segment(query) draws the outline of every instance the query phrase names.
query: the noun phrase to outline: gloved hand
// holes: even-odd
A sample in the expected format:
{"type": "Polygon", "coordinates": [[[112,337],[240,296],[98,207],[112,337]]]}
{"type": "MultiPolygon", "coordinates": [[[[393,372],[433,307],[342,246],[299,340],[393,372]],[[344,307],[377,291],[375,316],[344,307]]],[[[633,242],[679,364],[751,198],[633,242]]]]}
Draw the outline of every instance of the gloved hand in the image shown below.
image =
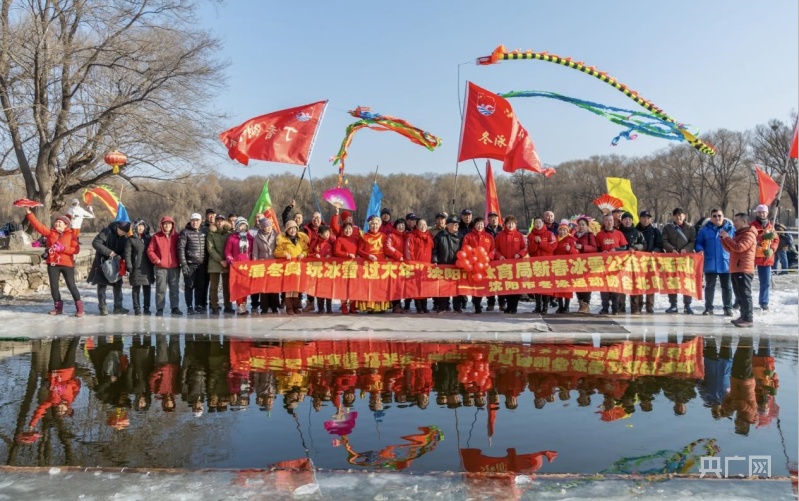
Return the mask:
{"type": "Polygon", "coordinates": [[[771,257],[771,256],[773,253],[772,249],[770,248],[769,248],[764,251],[764,257],[767,258],[771,257]]]}
{"type": "Polygon", "coordinates": [[[184,265],[185,266],[181,266],[181,270],[183,275],[186,276],[190,275],[190,269],[189,267],[184,265]]]}
{"type": "Polygon", "coordinates": [[[51,246],[51,248],[54,252],[59,253],[64,251],[65,250],[65,246],[61,243],[57,242],[51,246]]]}

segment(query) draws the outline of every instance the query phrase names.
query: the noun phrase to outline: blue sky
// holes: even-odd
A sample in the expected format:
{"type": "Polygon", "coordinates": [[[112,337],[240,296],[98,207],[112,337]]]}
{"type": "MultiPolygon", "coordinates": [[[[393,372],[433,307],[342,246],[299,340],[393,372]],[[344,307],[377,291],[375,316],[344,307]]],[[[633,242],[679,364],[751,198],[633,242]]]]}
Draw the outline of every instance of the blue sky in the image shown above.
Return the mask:
{"type": "MultiPolygon", "coordinates": [[[[745,130],[775,117],[786,121],[799,100],[799,3],[794,0],[745,1],[741,0],[675,0],[664,2],[576,1],[509,1],[491,6],[488,2],[285,1],[229,0],[221,6],[204,10],[201,21],[225,42],[222,57],[230,61],[227,86],[214,105],[231,116],[230,127],[260,114],[325,99],[330,101],[311,160],[314,178],[337,172],[328,160],[337,152],[347,125],[356,120],[345,112],[361,104],[383,114],[397,116],[442,138],[444,144],[432,153],[398,135],[362,130],[356,135],[349,150],[347,173],[366,174],[380,164],[380,173],[454,172],[460,129],[459,97],[467,79],[492,91],[541,90],[635,110],[638,105],[608,85],[571,69],[540,61],[510,61],[490,66],[475,66],[474,58],[490,54],[496,46],[544,51],[586,62],[627,84],[677,120],[704,131],[722,128],[745,130]]],[[[512,100],[516,113],[530,133],[544,163],[554,164],[599,154],[646,155],[671,143],[646,136],[611,147],[610,142],[621,127],[564,103],[534,98],[512,100]]],[[[219,166],[222,174],[238,177],[302,170],[298,168],[255,160],[246,169],[231,161],[219,166]]],[[[473,163],[463,161],[460,172],[474,174],[473,163]]]]}

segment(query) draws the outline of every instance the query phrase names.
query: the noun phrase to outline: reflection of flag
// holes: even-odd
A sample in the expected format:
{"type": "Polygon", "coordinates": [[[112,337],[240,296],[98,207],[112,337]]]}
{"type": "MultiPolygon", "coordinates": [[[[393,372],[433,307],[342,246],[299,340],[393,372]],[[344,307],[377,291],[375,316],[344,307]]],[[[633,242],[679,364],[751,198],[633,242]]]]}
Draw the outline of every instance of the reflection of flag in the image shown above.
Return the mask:
{"type": "Polygon", "coordinates": [[[113,221],[118,222],[131,222],[127,211],[125,206],[119,201],[118,206],[117,215],[113,221]]]}
{"type": "Polygon", "coordinates": [[[383,196],[383,194],[378,185],[376,181],[374,181],[372,187],[371,194],[369,202],[366,213],[366,220],[363,227],[366,228],[368,227],[368,218],[373,215],[380,215],[381,208],[383,196]]]}
{"type": "Polygon", "coordinates": [[[467,94],[464,110],[460,149],[458,162],[477,158],[489,158],[502,161],[505,157],[512,138],[515,133],[516,120],[511,106],[507,100],[468,81],[467,94]]]}
{"type": "Polygon", "coordinates": [[[220,134],[219,138],[228,149],[229,157],[247,166],[250,159],[278,162],[300,165],[306,165],[321,116],[327,101],[322,101],[314,103],[278,111],[253,118],[220,134]]]}
{"type": "Polygon", "coordinates": [[[486,162],[486,200],[485,213],[486,225],[488,222],[488,214],[491,212],[496,212],[501,222],[502,218],[500,209],[492,167],[489,159],[486,162]]]}
{"type": "Polygon", "coordinates": [[[791,147],[789,153],[790,157],[795,159],[799,158],[799,146],[798,142],[799,138],[798,133],[799,135],[799,123],[795,125],[793,137],[791,144],[791,147]]]}
{"type": "Polygon", "coordinates": [[[118,212],[119,200],[115,193],[107,186],[100,186],[93,188],[84,190],[83,198],[86,205],[90,205],[92,201],[95,197],[100,200],[105,207],[109,210],[114,217],[116,217],[118,212]]]}
{"type": "Polygon", "coordinates": [[[276,215],[273,209],[268,187],[268,178],[263,187],[260,195],[254,206],[249,219],[249,224],[251,228],[256,227],[258,220],[262,215],[272,220],[274,228],[279,234],[280,229],[276,215]]]}
{"type": "Polygon", "coordinates": [[[629,179],[621,178],[607,177],[606,180],[608,194],[617,198],[623,202],[623,209],[631,213],[633,217],[634,224],[638,224],[638,211],[637,198],[634,194],[629,179]]]}
{"type": "Polygon", "coordinates": [[[459,449],[459,453],[462,459],[464,467],[467,472],[482,473],[534,473],[542,467],[544,463],[544,459],[551,463],[557,458],[557,452],[549,450],[526,454],[517,454],[515,448],[510,448],[506,449],[507,455],[503,457],[486,456],[480,449],[472,448],[465,448],[459,449]]]}
{"type": "Polygon", "coordinates": [[[759,196],[760,204],[769,205],[773,202],[779,192],[779,185],[767,174],[757,166],[755,166],[758,187],[759,189],[759,196]]]}

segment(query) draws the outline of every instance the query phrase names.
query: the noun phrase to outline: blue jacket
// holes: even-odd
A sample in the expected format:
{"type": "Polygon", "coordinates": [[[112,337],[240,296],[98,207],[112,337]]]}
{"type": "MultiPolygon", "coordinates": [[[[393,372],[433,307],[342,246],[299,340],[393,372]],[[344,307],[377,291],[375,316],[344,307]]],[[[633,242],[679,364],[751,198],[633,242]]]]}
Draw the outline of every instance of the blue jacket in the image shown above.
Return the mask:
{"type": "Polygon", "coordinates": [[[722,228],[732,237],[736,233],[730,220],[725,219],[721,227],[714,225],[710,219],[704,224],[697,234],[695,245],[695,250],[704,252],[704,273],[729,273],[729,262],[730,256],[729,252],[722,247],[719,232],[722,228]]]}

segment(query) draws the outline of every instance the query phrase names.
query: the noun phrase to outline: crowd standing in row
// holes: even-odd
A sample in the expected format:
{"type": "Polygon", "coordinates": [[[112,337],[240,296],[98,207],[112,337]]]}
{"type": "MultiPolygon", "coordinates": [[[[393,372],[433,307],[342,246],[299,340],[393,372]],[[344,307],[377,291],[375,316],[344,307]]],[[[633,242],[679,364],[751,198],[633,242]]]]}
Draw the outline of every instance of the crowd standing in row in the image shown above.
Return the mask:
{"type": "MultiPolygon", "coordinates": [[[[551,210],[536,218],[528,235],[520,233],[515,216],[508,216],[500,223],[498,213],[490,212],[487,221],[464,208],[458,218],[439,212],[431,229],[426,220],[410,213],[393,221],[389,208],[369,218],[365,231],[355,226],[351,212],[337,210],[327,226],[316,211],[307,224],[293,202],[282,212],[284,231],[278,234],[270,218],[263,217],[252,230],[246,219],[231,213],[226,217],[208,208],[204,218],[198,213],[191,214],[184,228],[178,232],[174,218],[163,216],[154,235],[146,221],[113,222],[93,239],[95,257],[88,280],[97,286],[99,313],[108,315],[106,296],[108,285],[113,289],[113,314],[129,313],[122,305],[122,281],[106,270],[109,259],[125,265],[132,288],[134,314],[151,314],[152,288],[155,284],[155,314],[164,315],[168,291],[171,315],[181,315],[178,284],[183,276],[185,306],[189,315],[220,313],[248,315],[247,298],[230,298],[229,267],[239,261],[274,259],[290,260],[339,258],[372,261],[415,261],[455,265],[458,253],[464,245],[484,249],[491,260],[618,251],[681,253],[699,252],[704,254],[705,292],[704,315],[713,315],[716,283],[721,287],[723,315],[732,317],[734,308],[740,308],[740,318],[732,322],[744,328],[752,325],[753,302],[750,287],[756,270],[760,285],[758,303],[762,311],[768,310],[771,269],[781,241],[768,217],[768,206],[758,205],[752,222],[741,212],[730,222],[719,209],[712,209],[710,216],[697,226],[687,223],[684,209],[674,208],[671,222],[661,231],[653,225],[650,211],[641,211],[639,224],[633,226],[633,215],[618,209],[603,216],[601,229],[594,234],[588,217],[580,217],[574,225],[566,219],[557,224],[551,210]],[[223,303],[219,302],[221,284],[223,303]]],[[[59,215],[49,230],[27,209],[29,221],[46,239],[51,290],[55,306],[52,315],[64,312],[57,279],[62,275],[76,303],[78,317],[85,311],[74,279],[73,256],[79,252],[77,233],[73,228],[75,219],[59,215]]],[[[252,312],[298,314],[305,312],[332,313],[332,298],[308,298],[303,309],[301,290],[250,295],[252,312]]],[[[408,313],[412,301],[417,313],[428,313],[428,298],[410,298],[388,302],[364,301],[341,300],[341,313],[378,312],[408,313]]],[[[553,296],[534,294],[535,313],[546,314],[556,305],[558,313],[569,313],[572,293],[558,293],[553,296]]],[[[601,314],[627,313],[624,293],[600,292],[601,314]]],[[[433,311],[461,313],[468,303],[466,296],[433,298],[433,311]]],[[[520,294],[486,298],[486,312],[498,306],[504,313],[517,314],[520,294]]],[[[654,313],[654,294],[630,296],[630,314],[654,313]]],[[[590,313],[591,292],[577,292],[578,313],[590,313]]],[[[670,293],[668,313],[679,313],[678,296],[670,293]]],[[[471,298],[475,315],[483,312],[481,296],[471,298]]],[[[683,296],[683,312],[693,314],[691,296],[683,296]]]]}

